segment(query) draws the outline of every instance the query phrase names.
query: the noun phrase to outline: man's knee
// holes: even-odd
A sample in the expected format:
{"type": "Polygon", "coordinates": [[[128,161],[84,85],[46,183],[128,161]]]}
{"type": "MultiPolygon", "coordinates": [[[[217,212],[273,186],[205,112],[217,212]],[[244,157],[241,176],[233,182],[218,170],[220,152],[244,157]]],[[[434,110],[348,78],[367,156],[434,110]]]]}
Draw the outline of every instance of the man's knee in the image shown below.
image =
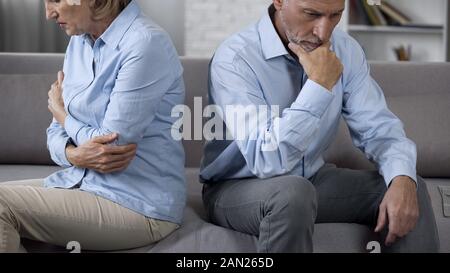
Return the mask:
{"type": "Polygon", "coordinates": [[[304,178],[297,176],[284,176],[286,177],[281,177],[277,184],[277,190],[274,192],[270,201],[277,212],[284,214],[287,219],[285,220],[296,220],[315,219],[317,211],[317,201],[315,189],[311,182],[304,178]]]}

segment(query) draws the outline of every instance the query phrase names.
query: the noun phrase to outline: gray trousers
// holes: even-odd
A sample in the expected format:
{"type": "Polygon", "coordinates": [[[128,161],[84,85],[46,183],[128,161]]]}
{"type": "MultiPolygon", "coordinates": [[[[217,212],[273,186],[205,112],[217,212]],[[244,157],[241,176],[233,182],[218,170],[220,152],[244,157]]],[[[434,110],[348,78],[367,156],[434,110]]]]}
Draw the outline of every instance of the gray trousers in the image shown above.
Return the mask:
{"type": "MultiPolygon", "coordinates": [[[[318,171],[314,177],[309,180],[296,176],[284,176],[267,179],[248,179],[224,181],[213,184],[205,184],[203,190],[203,200],[209,218],[212,223],[241,232],[253,235],[258,237],[258,252],[265,253],[288,252],[313,252],[312,238],[315,223],[356,223],[366,225],[374,229],[377,222],[379,206],[387,189],[384,179],[375,171],[362,171],[337,168],[333,165],[327,164],[318,171]]],[[[387,228],[382,232],[381,237],[382,252],[408,253],[413,252],[439,252],[439,241],[437,229],[429,195],[425,183],[422,178],[418,177],[418,197],[420,214],[418,222],[414,230],[389,247],[384,246],[384,241],[387,234],[387,228]]]]}

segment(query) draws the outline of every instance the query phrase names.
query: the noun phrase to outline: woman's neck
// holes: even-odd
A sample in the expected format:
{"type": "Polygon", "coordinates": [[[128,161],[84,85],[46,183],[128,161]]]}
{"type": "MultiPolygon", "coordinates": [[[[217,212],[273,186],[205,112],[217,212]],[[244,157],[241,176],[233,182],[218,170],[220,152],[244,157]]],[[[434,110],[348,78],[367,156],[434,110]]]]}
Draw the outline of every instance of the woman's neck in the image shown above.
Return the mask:
{"type": "Polygon", "coordinates": [[[112,23],[117,16],[113,16],[115,17],[106,18],[99,21],[95,21],[92,25],[92,29],[89,32],[90,36],[93,41],[96,41],[108,28],[112,23]]]}

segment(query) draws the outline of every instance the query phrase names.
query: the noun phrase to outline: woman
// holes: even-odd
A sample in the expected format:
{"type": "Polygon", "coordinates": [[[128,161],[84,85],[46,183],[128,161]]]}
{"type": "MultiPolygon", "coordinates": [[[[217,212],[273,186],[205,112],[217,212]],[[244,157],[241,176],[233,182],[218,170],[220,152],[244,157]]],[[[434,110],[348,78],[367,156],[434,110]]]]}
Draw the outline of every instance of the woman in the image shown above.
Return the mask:
{"type": "Polygon", "coordinates": [[[18,252],[21,237],[63,246],[74,240],[80,244],[82,250],[110,251],[141,247],[159,241],[180,226],[185,203],[184,156],[182,145],[171,137],[171,128],[175,120],[171,116],[172,107],[184,102],[184,86],[182,78],[182,69],[176,52],[167,34],[143,15],[136,2],[128,0],[45,0],[47,19],[54,19],[71,38],[65,58],[64,71],[58,73],[58,79],[49,90],[49,109],[55,118],[47,131],[49,150],[53,160],[65,169],[50,176],[44,182],[45,187],[9,185],[0,187],[0,231],[0,252],[18,252]]]}

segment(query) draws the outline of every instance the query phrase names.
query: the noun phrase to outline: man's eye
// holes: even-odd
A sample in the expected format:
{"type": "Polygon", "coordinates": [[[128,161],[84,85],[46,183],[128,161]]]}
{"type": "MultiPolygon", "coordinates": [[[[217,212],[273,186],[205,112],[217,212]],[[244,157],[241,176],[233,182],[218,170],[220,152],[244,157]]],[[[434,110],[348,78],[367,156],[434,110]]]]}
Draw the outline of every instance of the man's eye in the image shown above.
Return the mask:
{"type": "Polygon", "coordinates": [[[307,16],[317,18],[315,17],[320,17],[320,14],[311,13],[307,13],[306,12],[307,16]]]}

